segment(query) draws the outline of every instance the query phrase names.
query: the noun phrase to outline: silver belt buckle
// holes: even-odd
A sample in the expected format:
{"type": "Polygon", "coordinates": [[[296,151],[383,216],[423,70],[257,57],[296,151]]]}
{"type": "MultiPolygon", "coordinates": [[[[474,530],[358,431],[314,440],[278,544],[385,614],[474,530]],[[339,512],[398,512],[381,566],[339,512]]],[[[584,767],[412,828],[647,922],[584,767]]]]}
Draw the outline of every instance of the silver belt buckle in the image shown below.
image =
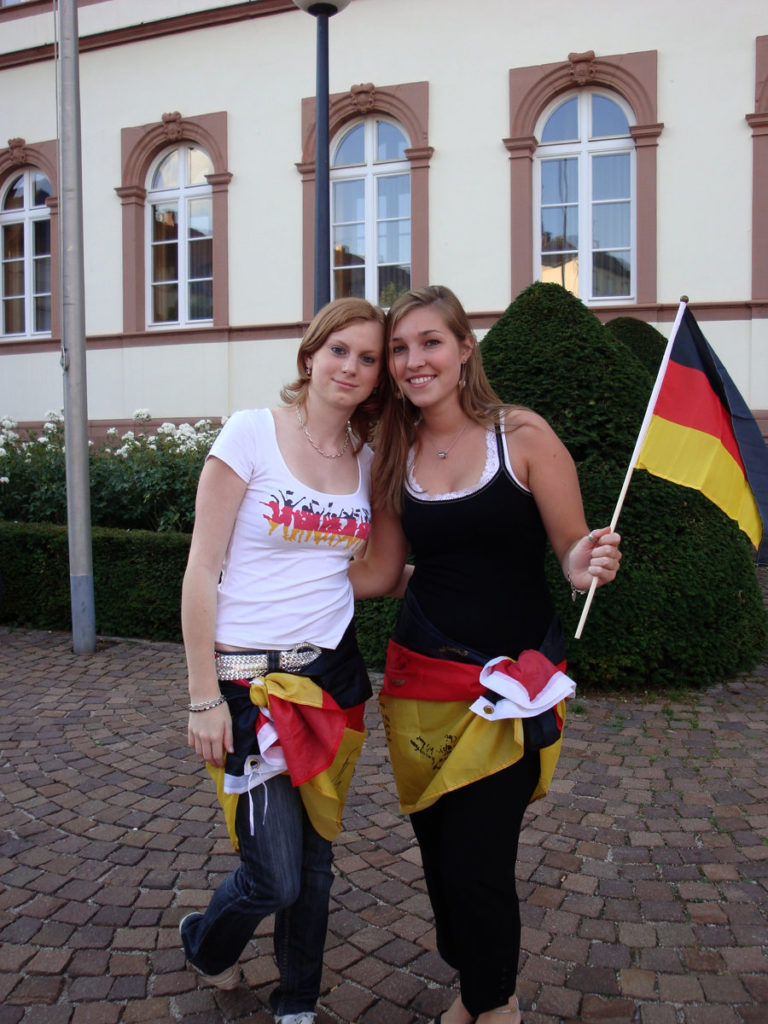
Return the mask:
{"type": "MultiPolygon", "coordinates": [[[[270,657],[266,654],[233,653],[217,653],[216,658],[216,671],[218,680],[231,680],[255,678],[267,674],[270,657]]],[[[316,659],[321,652],[321,648],[309,642],[300,642],[289,650],[277,652],[279,670],[293,672],[306,666],[316,659]]]]}
{"type": "Polygon", "coordinates": [[[295,646],[289,650],[280,652],[279,657],[279,665],[281,669],[288,671],[293,671],[304,667],[316,659],[321,654],[321,648],[309,642],[299,642],[295,646]]]}

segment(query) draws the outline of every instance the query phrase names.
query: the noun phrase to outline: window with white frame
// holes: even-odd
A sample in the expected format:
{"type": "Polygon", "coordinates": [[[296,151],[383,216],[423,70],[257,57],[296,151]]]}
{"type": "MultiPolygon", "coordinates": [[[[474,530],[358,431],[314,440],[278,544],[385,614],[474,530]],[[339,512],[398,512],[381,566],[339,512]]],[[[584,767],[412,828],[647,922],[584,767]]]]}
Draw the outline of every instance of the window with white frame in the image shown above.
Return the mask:
{"type": "Polygon", "coordinates": [[[344,129],[331,147],[331,221],[332,249],[331,260],[334,298],[348,296],[363,297],[386,308],[411,284],[411,190],[410,163],[405,155],[409,142],[402,128],[393,121],[372,117],[344,129]]]}
{"type": "Polygon", "coordinates": [[[148,324],[155,326],[179,326],[213,322],[213,215],[212,190],[206,176],[213,173],[214,167],[209,155],[200,147],[186,143],[165,152],[150,170],[147,203],[149,223],[147,234],[148,248],[148,324]]]}
{"type": "Polygon", "coordinates": [[[2,334],[26,336],[49,334],[51,330],[51,237],[50,210],[45,201],[52,195],[51,183],[44,174],[32,167],[12,176],[0,193],[0,228],[2,255],[2,334]]]}
{"type": "Polygon", "coordinates": [[[539,141],[535,162],[535,274],[540,280],[558,283],[587,302],[626,300],[633,299],[636,285],[635,145],[629,131],[634,118],[629,106],[617,96],[597,91],[584,90],[558,100],[543,113],[535,134],[539,141]]]}

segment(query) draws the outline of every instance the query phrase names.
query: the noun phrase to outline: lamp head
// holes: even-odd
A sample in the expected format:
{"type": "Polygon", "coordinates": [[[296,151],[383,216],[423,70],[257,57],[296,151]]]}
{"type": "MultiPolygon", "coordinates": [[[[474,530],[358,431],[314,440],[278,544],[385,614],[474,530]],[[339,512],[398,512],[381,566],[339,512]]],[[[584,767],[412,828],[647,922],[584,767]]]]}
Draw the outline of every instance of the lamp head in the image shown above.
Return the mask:
{"type": "Polygon", "coordinates": [[[300,9],[314,16],[325,15],[332,16],[347,7],[351,0],[293,0],[294,4],[300,9]]]}

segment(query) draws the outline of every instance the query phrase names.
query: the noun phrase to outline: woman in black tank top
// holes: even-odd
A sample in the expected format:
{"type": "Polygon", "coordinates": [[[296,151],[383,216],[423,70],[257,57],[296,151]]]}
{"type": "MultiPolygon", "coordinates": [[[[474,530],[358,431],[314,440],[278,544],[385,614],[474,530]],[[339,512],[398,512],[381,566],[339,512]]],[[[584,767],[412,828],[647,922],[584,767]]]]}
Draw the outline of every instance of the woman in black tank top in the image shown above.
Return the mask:
{"type": "MultiPolygon", "coordinates": [[[[408,545],[414,564],[390,650],[382,700],[385,718],[403,704],[396,694],[427,695],[431,710],[449,700],[448,677],[477,680],[478,666],[499,655],[516,660],[522,651],[540,652],[555,664],[563,659],[562,637],[544,575],[545,544],[550,542],[572,589],[586,591],[594,577],[600,586],[615,578],[620,559],[618,535],[605,528],[590,531],[586,524],[574,462],[547,423],[529,409],[503,406],[488,384],[466,312],[449,289],[433,286],[403,293],[389,310],[387,336],[391,397],[380,420],[373,473],[373,527],[366,557],[349,568],[357,598],[399,592],[398,578],[408,545]]],[[[408,809],[421,852],[441,956],[460,973],[460,995],[436,1020],[442,1024],[520,1024],[520,1011],[515,993],[520,937],[520,915],[515,883],[515,862],[522,816],[530,799],[543,793],[559,749],[534,720],[506,718],[488,722],[489,751],[506,746],[506,754],[477,771],[484,752],[476,749],[466,782],[447,781],[438,797],[406,800],[408,766],[389,741],[402,806],[408,809]]],[[[441,725],[444,744],[430,748],[436,771],[458,754],[460,741],[441,725]]]]}

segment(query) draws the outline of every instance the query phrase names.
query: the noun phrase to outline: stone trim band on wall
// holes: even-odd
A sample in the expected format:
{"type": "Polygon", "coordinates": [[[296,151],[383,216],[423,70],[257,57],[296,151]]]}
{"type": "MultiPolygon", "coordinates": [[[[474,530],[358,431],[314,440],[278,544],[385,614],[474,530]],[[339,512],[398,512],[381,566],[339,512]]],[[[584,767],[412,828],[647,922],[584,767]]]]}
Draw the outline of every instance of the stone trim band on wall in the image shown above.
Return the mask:
{"type": "MultiPolygon", "coordinates": [[[[272,324],[254,324],[222,327],[181,328],[156,331],[141,331],[125,334],[88,335],[87,340],[88,351],[128,349],[159,345],[220,344],[300,339],[305,331],[310,317],[301,321],[272,324]]],[[[715,321],[746,322],[768,319],[768,299],[742,302],[690,302],[699,323],[715,321]]],[[[640,320],[657,324],[673,322],[678,309],[678,303],[658,303],[628,308],[624,305],[595,307],[591,309],[601,322],[629,314],[640,320]]],[[[58,345],[54,339],[44,338],[0,340],[0,355],[43,353],[57,351],[58,345]]],[[[470,322],[474,330],[483,330],[491,327],[503,314],[503,310],[483,310],[469,313],[470,322]]]]}
{"type": "Polygon", "coordinates": [[[542,111],[557,96],[575,89],[601,87],[617,93],[631,106],[638,123],[629,130],[636,145],[637,191],[636,205],[637,227],[637,260],[636,303],[655,303],[657,294],[657,182],[656,149],[664,125],[657,122],[657,52],[653,51],[598,57],[591,50],[583,53],[571,53],[566,61],[544,65],[511,69],[509,73],[510,136],[503,141],[510,158],[511,235],[511,293],[514,297],[534,281],[533,208],[533,158],[538,145],[534,130],[542,111]]]}
{"type": "Polygon", "coordinates": [[[768,299],[768,35],[756,38],[755,99],[755,111],[745,117],[752,130],[753,142],[752,244],[752,299],[768,299]]]}
{"type": "MultiPolygon", "coordinates": [[[[329,135],[331,139],[349,122],[377,114],[391,117],[402,125],[410,139],[411,147],[405,151],[411,170],[411,263],[412,283],[417,286],[429,284],[429,247],[428,172],[433,149],[428,144],[428,114],[429,92],[428,82],[417,82],[390,86],[375,86],[371,83],[354,86],[346,93],[333,94],[329,99],[329,135]]],[[[310,320],[313,309],[313,292],[316,118],[314,97],[302,99],[302,160],[296,165],[302,179],[303,267],[302,306],[303,316],[310,320]]]]}
{"type": "MultiPolygon", "coordinates": [[[[122,202],[123,300],[123,328],[126,333],[144,332],[147,326],[145,249],[146,243],[146,180],[151,164],[164,149],[182,142],[191,142],[206,150],[214,164],[214,172],[206,177],[212,189],[213,225],[213,321],[214,327],[224,327],[228,322],[228,186],[232,176],[227,169],[227,113],[223,111],[185,118],[178,112],[162,114],[161,121],[121,130],[122,164],[122,185],[114,189],[122,202]]],[[[157,328],[158,334],[166,328],[157,328]]]]}
{"type": "MultiPolygon", "coordinates": [[[[60,257],[58,203],[58,171],[57,140],[52,140],[31,144],[22,138],[9,139],[8,147],[0,150],[0,190],[14,174],[29,168],[34,168],[45,174],[51,184],[52,194],[46,201],[50,214],[51,279],[51,330],[50,334],[53,339],[60,339],[61,332],[60,309],[60,257]]],[[[29,341],[19,341],[23,345],[27,345],[29,341]]]]}
{"type": "MultiPolygon", "coordinates": [[[[241,3],[141,23],[117,29],[79,36],[79,53],[84,53],[161,37],[278,14],[299,11],[292,0],[247,0],[241,3]]],[[[53,42],[0,55],[0,70],[55,59],[53,42]]],[[[5,18],[21,17],[44,13],[49,14],[51,10],[51,0],[36,0],[32,3],[0,9],[0,21],[5,18]]],[[[78,6],[102,2],[102,0],[78,0],[78,6]]]]}

